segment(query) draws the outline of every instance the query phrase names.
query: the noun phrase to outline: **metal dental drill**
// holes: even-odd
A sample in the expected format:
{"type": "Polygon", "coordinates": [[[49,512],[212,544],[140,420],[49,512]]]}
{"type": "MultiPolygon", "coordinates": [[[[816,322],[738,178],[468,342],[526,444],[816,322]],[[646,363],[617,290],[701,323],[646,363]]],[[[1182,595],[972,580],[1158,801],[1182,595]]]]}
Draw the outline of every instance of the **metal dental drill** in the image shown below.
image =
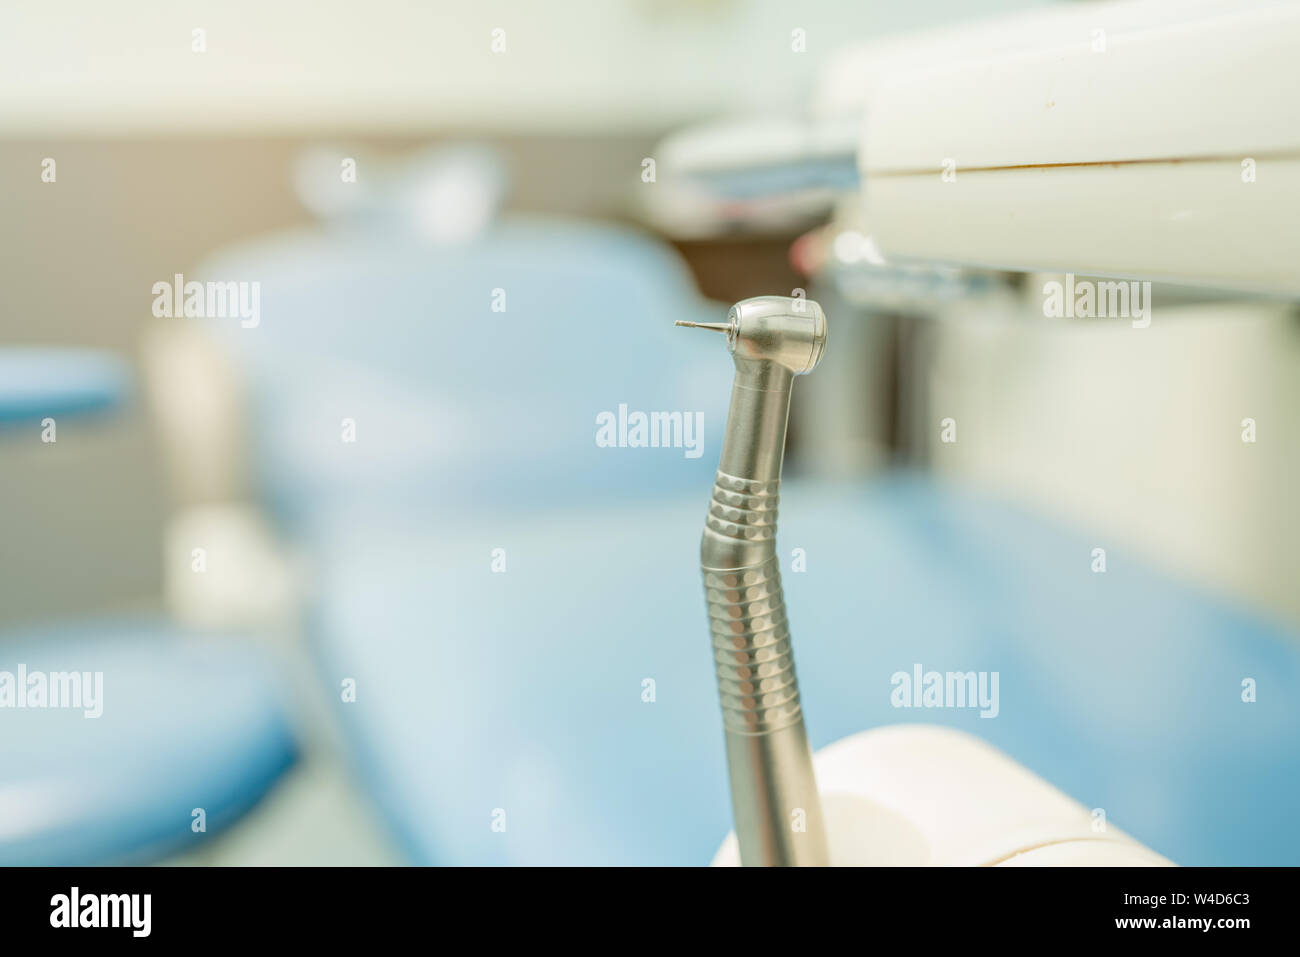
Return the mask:
{"type": "Polygon", "coordinates": [[[809,300],[769,296],[747,299],[732,306],[726,323],[675,323],[725,333],[736,370],[721,457],[701,543],[701,561],[723,717],[734,817],[742,865],[828,865],[829,856],[809,745],[803,721],[775,545],[777,506],[793,377],[813,371],[821,359],[826,341],[826,318],[819,304],[809,300]]]}

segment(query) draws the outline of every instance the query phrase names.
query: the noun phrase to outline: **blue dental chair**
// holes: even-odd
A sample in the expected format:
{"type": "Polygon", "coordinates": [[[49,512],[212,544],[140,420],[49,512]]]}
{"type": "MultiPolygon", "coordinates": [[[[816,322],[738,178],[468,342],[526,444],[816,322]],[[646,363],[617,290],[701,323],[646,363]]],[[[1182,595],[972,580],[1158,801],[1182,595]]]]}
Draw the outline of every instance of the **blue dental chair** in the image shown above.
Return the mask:
{"type": "MultiPolygon", "coordinates": [[[[697,563],[697,545],[726,411],[728,360],[674,336],[671,320],[723,315],[697,299],[680,265],[656,244],[614,227],[506,219],[464,245],[431,245],[395,230],[318,229],[247,245],[205,265],[205,278],[259,277],[266,307],[258,330],[226,325],[216,332],[248,378],[261,493],[285,533],[313,546],[317,576],[306,617],[320,669],[361,778],[412,862],[432,864],[703,864],[731,826],[721,733],[697,563]],[[698,459],[673,448],[599,448],[594,417],[622,403],[639,410],[702,410],[706,429],[698,459]],[[354,419],[356,442],[339,441],[341,420],[354,419]],[[338,685],[355,681],[356,701],[339,702],[338,685]],[[491,311],[494,289],[506,290],[507,312],[491,311]]],[[[785,482],[781,549],[804,548],[808,572],[785,572],[806,714],[814,747],[878,724],[925,719],[973,731],[1177,863],[1280,864],[1300,857],[1289,794],[1300,780],[1299,717],[1287,704],[1300,690],[1300,646],[1287,631],[1112,553],[1107,575],[1090,574],[1087,536],[1001,502],[905,473],[862,486],[785,482]],[[1000,716],[892,708],[890,675],[914,665],[1001,673],[1000,716]],[[1254,704],[1240,696],[1248,676],[1262,689],[1254,704]]]]}
{"type": "MultiPolygon", "coordinates": [[[[1300,782],[1300,719],[1292,705],[1300,691],[1300,646],[1296,636],[1161,576],[1113,549],[1107,574],[1092,574],[1088,538],[1011,506],[906,474],[858,488],[786,481],[782,495],[785,578],[807,724],[814,747],[880,724],[927,721],[975,732],[1141,841],[1181,864],[1287,864],[1300,855],[1290,796],[1300,782]],[[999,714],[989,721],[974,711],[895,709],[889,677],[918,663],[928,668],[1000,673],[999,714]],[[794,545],[806,550],[807,572],[792,574],[788,557],[794,545]],[[1258,682],[1258,701],[1242,701],[1245,678],[1258,682]]],[[[428,864],[706,864],[731,825],[725,761],[695,547],[706,502],[696,493],[640,505],[607,504],[518,520],[505,538],[467,521],[440,534],[374,529],[336,540],[324,564],[315,628],[326,673],[354,676],[366,694],[338,711],[362,758],[365,777],[414,860],[428,864]],[[511,565],[503,575],[489,569],[488,545],[508,540],[511,565]],[[491,829],[495,809],[505,811],[506,831],[491,829]],[[653,679],[654,701],[644,700],[646,678],[653,679]]]]}
{"type": "MultiPolygon", "coordinates": [[[[195,848],[234,823],[272,788],[295,759],[297,747],[285,699],[285,682],[262,650],[231,637],[197,637],[152,619],[115,619],[21,628],[0,635],[0,865],[85,865],[150,862],[195,848]]],[[[120,360],[96,352],[47,349],[4,349],[0,351],[0,441],[17,441],[18,429],[30,430],[26,441],[37,441],[42,419],[108,413],[120,406],[129,392],[129,375],[120,360]]],[[[5,562],[22,560],[16,549],[0,548],[0,576],[5,562]]],[[[0,511],[20,504],[0,501],[0,511]]]]}

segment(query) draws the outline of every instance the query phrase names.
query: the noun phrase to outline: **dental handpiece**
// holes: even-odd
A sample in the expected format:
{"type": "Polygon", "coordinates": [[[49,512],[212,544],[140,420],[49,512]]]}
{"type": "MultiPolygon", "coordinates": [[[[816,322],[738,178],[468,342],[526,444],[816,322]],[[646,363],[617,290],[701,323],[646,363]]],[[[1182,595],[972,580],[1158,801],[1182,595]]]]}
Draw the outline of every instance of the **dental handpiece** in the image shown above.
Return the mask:
{"type": "Polygon", "coordinates": [[[726,323],[675,323],[725,333],[736,371],[721,457],[701,543],[701,562],[722,712],[736,834],[743,866],[825,865],[830,863],[823,819],[800,702],[775,542],[778,497],[793,377],[811,372],[822,358],[826,340],[826,315],[812,300],[771,296],[747,299],[732,306],[726,323]]]}

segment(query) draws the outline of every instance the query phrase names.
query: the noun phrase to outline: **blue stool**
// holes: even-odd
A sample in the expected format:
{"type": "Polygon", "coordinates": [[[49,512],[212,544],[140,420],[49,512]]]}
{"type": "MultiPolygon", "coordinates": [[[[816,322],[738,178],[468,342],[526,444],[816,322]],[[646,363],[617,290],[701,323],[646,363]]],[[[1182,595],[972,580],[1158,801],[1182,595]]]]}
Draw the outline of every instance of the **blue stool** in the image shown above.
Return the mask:
{"type": "Polygon", "coordinates": [[[109,354],[92,350],[31,347],[0,347],[0,423],[30,421],[66,414],[85,414],[111,410],[121,403],[129,391],[129,378],[124,362],[109,354]]]}
{"type": "MultiPolygon", "coordinates": [[[[296,746],[283,696],[285,685],[263,653],[230,640],[195,642],[163,623],[96,621],[0,636],[0,864],[77,865],[149,861],[187,848],[228,826],[265,794],[295,759],[296,746]]],[[[124,363],[112,356],[87,350],[0,349],[0,422],[14,428],[49,417],[109,412],[126,399],[130,380],[124,363]]]]}
{"type": "MultiPolygon", "coordinates": [[[[1300,782],[1300,647],[1294,635],[1163,577],[1112,549],[1106,574],[1092,574],[1090,540],[1007,505],[910,476],[858,489],[787,482],[782,495],[785,580],[808,725],[815,748],[857,731],[889,723],[927,721],[963,728],[986,739],[1149,846],[1183,864],[1282,864],[1300,859],[1300,834],[1290,796],[1300,782]],[[975,711],[893,708],[891,676],[917,664],[929,670],[999,672],[999,714],[985,720],[975,711]],[[789,553],[797,545],[807,554],[807,572],[790,573],[789,553]],[[1245,677],[1258,681],[1259,701],[1241,701],[1245,677]]],[[[322,668],[335,688],[344,676],[357,680],[357,702],[335,706],[356,747],[364,778],[414,862],[443,864],[699,864],[707,862],[731,825],[721,729],[697,560],[697,538],[707,498],[696,494],[636,507],[610,506],[535,515],[462,516],[436,528],[358,527],[328,548],[313,618],[322,668]],[[508,570],[493,574],[488,551],[508,527],[508,570]],[[646,677],[655,680],[655,702],[641,700],[646,677]]]]}
{"type": "Polygon", "coordinates": [[[37,675],[46,687],[44,706],[0,706],[3,746],[0,761],[0,865],[87,865],[148,862],[189,849],[235,822],[267,792],[295,760],[296,750],[282,679],[262,651],[229,638],[187,638],[163,622],[95,622],[86,625],[7,635],[0,639],[0,703],[5,702],[7,676],[13,686],[22,668],[30,686],[37,675]]]}

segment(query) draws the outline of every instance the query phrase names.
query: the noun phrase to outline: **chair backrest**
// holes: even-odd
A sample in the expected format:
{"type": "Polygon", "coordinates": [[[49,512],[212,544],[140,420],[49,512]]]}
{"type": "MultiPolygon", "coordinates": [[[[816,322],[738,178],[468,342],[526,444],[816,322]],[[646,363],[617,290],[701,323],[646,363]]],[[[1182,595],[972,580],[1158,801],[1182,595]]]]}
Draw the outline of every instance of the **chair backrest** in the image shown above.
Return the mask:
{"type": "Polygon", "coordinates": [[[219,255],[200,268],[200,281],[260,283],[258,320],[203,319],[229,347],[248,388],[257,484],[280,516],[294,522],[348,510],[401,507],[435,514],[472,507],[499,508],[651,496],[686,487],[708,488],[726,414],[725,354],[704,354],[671,330],[674,318],[720,318],[726,311],[699,298],[683,264],[667,247],[625,228],[547,219],[513,219],[497,223],[471,242],[440,246],[400,229],[356,221],[254,242],[219,255]],[[602,447],[597,422],[614,423],[602,436],[635,445],[636,413],[681,413],[658,421],[657,447],[602,447]],[[693,430],[702,413],[703,437],[693,430]]]}

